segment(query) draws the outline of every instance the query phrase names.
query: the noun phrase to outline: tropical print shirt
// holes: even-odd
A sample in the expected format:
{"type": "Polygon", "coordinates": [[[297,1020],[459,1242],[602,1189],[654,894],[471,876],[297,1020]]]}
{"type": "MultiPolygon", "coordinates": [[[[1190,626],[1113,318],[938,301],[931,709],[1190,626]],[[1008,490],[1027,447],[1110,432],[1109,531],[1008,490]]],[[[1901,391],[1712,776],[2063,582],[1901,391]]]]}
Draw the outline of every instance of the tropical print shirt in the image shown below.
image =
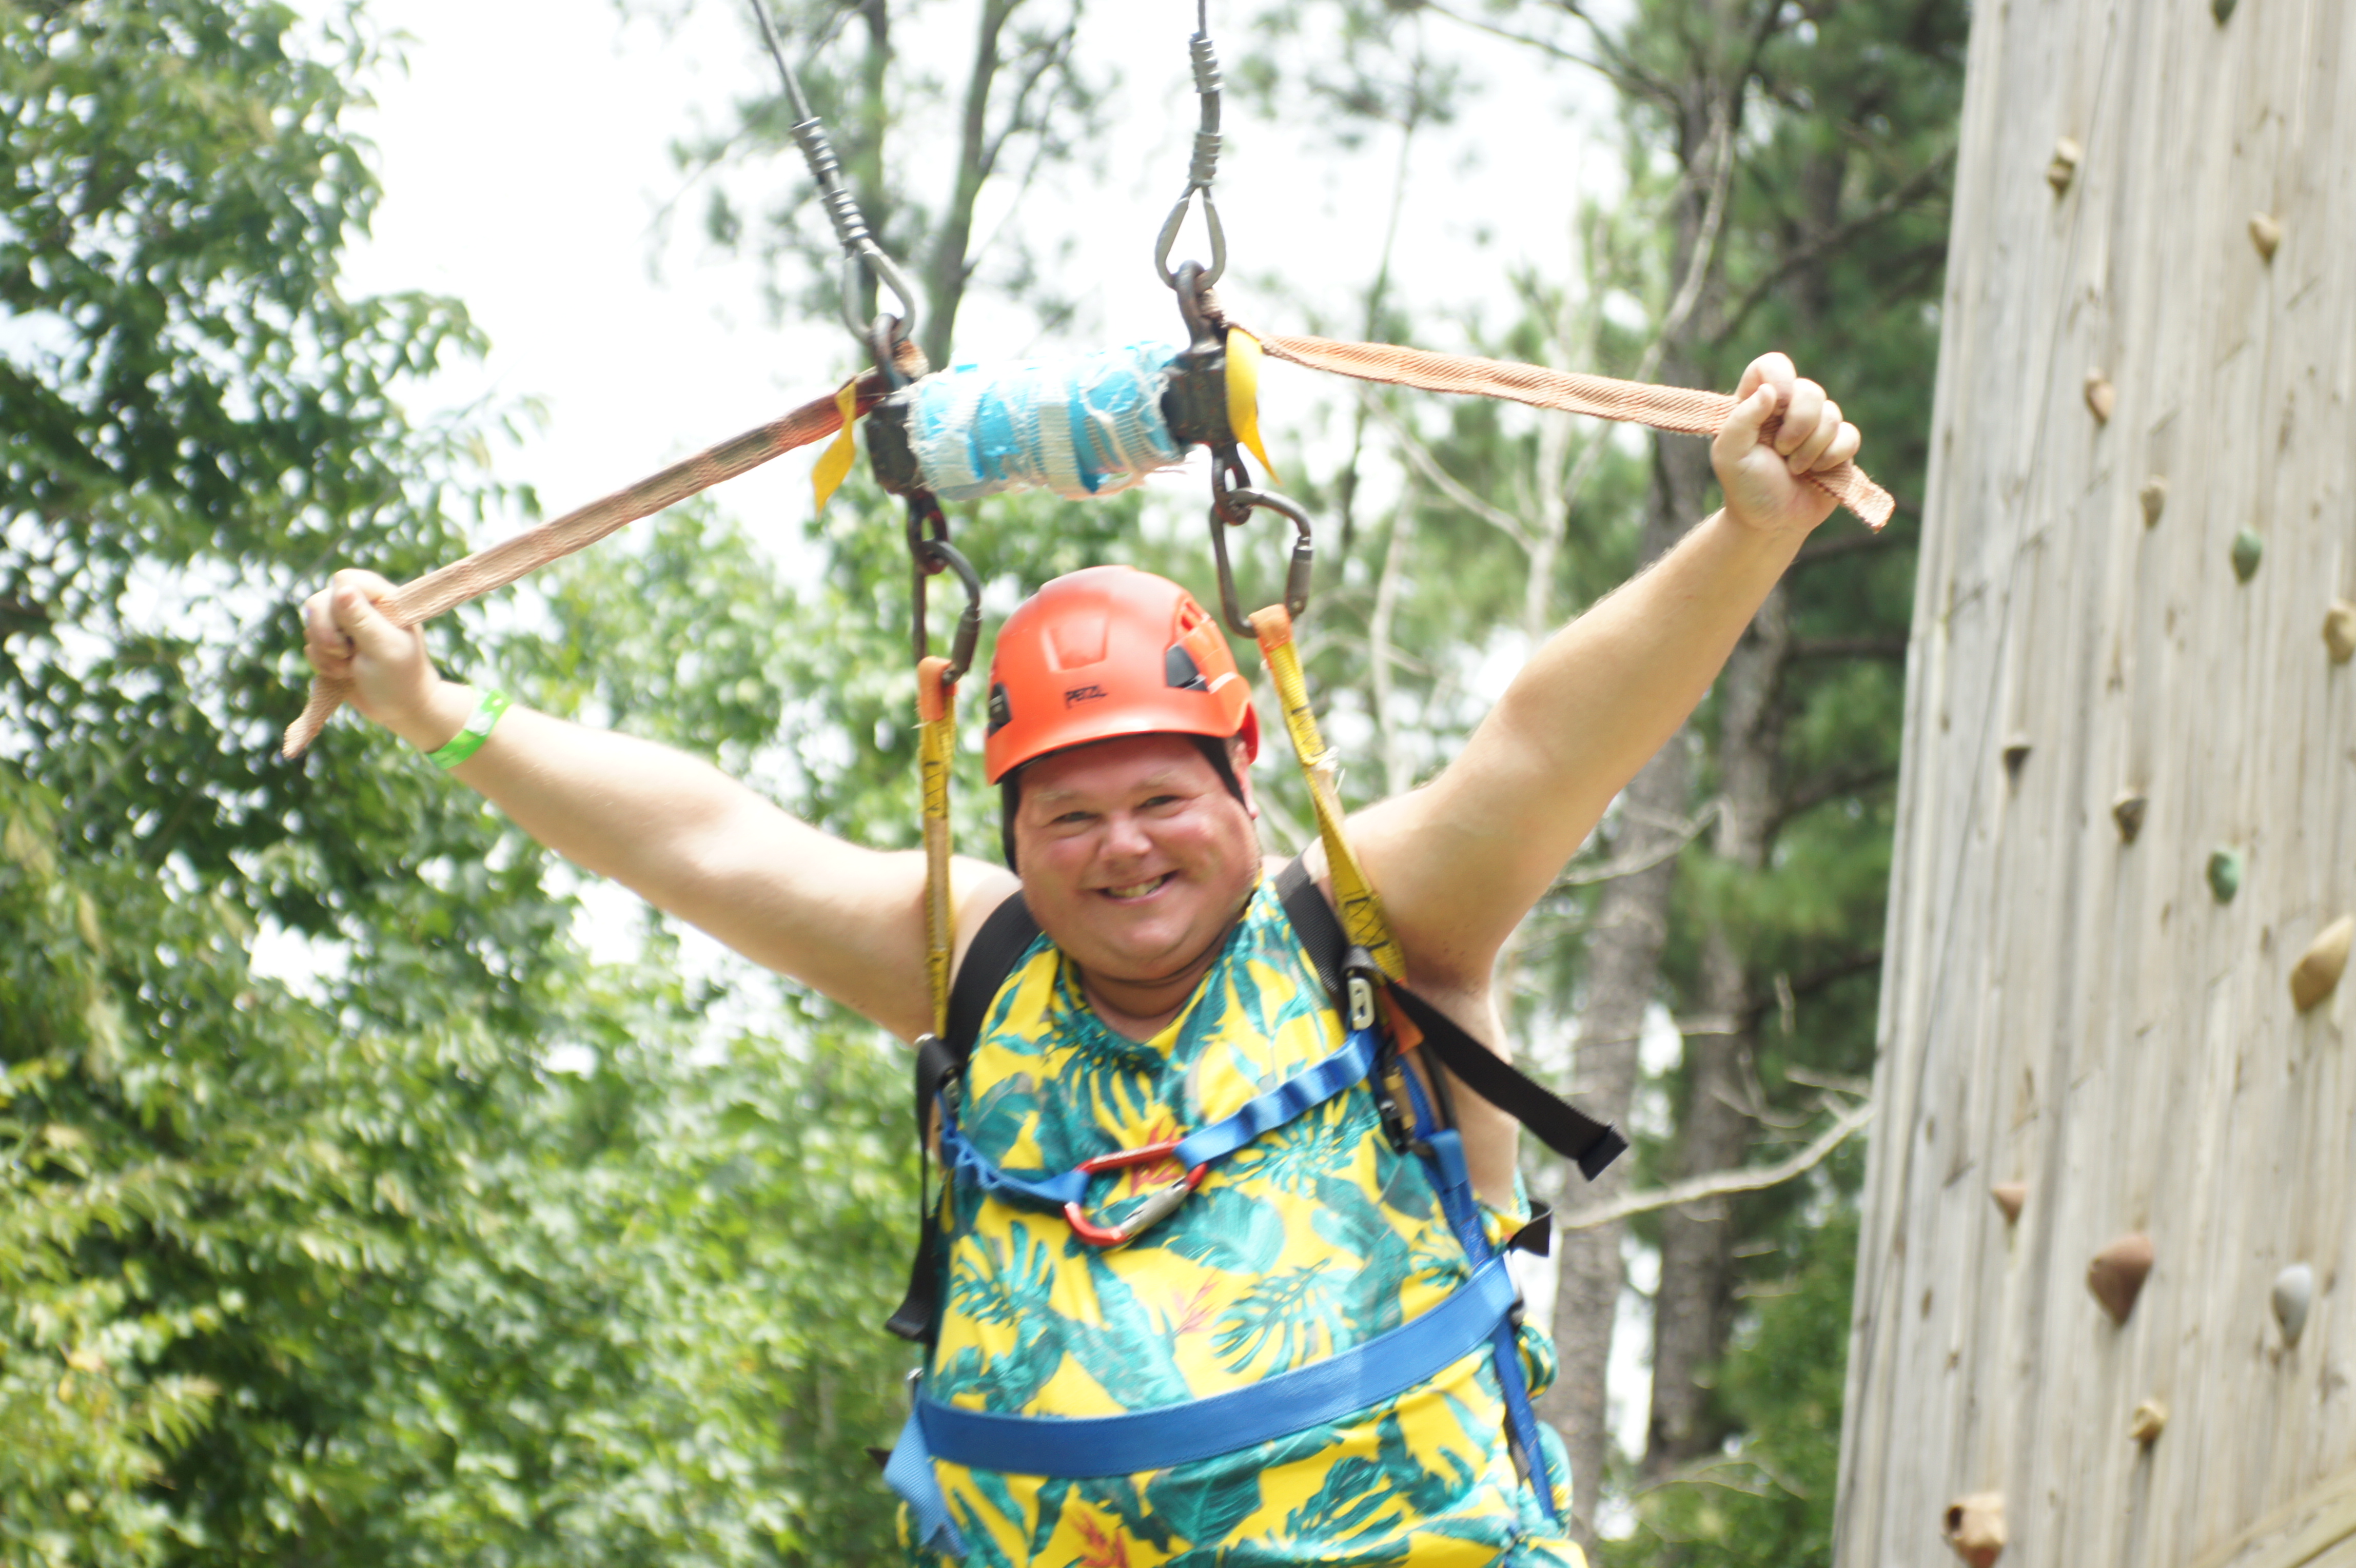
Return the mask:
{"type": "MultiPolygon", "coordinates": [[[[998,1412],[1087,1417],[1148,1409],[1214,1394],[1331,1356],[1427,1312],[1467,1279],[1471,1267],[1418,1157],[1395,1153],[1363,1083],[1220,1161],[1176,1213],[1122,1249],[1100,1251],[1077,1240],[1059,1215],[985,1197],[969,1182],[948,1195],[945,1305],[927,1387],[942,1402],[998,1412]]],[[[937,1463],[941,1487],[975,1564],[1055,1568],[1258,1568],[1297,1564],[1585,1568],[1578,1548],[1549,1527],[1510,1456],[1496,1370],[1484,1348],[1399,1398],[1273,1442],[1159,1471],[1111,1478],[1046,1478],[937,1463]]],[[[976,1042],[958,1120],[976,1149],[1010,1171],[1055,1172],[1106,1153],[1176,1136],[1219,1118],[1339,1047],[1341,1024],[1271,888],[1262,886],[1186,1009],[1151,1041],[1134,1042],[1107,1028],[1085,1004],[1067,961],[1044,938],[1035,940],[995,998],[976,1042]]],[[[1090,1194],[1099,1223],[1114,1224],[1177,1173],[1165,1165],[1100,1174],[1090,1194]]],[[[1522,1355],[1534,1394],[1552,1380],[1552,1348],[1540,1331],[1524,1327],[1522,1355]]],[[[1543,1434],[1559,1509],[1569,1508],[1567,1462],[1551,1431],[1543,1434]]],[[[1509,1233],[1515,1218],[1491,1214],[1493,1236],[1509,1233]]],[[[912,1563],[942,1561],[911,1546],[912,1563]]]]}

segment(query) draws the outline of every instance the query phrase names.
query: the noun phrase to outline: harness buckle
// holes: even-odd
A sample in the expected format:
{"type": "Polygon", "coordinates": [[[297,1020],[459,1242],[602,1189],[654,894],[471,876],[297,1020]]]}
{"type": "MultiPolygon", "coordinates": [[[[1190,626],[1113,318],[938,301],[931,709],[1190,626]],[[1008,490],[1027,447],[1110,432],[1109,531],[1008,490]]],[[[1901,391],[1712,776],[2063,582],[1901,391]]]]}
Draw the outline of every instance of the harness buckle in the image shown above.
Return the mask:
{"type": "MultiPolygon", "coordinates": [[[[1067,1224],[1078,1240],[1101,1250],[1118,1249],[1171,1216],[1199,1186],[1207,1171],[1207,1164],[1194,1165],[1149,1196],[1123,1225],[1108,1228],[1095,1223],[1078,1200],[1066,1203],[1063,1212],[1067,1224]]],[[[1130,1149],[1115,1151],[1083,1162],[1076,1169],[1090,1175],[1166,1161],[1183,1140],[1172,1138],[1130,1149]]]]}

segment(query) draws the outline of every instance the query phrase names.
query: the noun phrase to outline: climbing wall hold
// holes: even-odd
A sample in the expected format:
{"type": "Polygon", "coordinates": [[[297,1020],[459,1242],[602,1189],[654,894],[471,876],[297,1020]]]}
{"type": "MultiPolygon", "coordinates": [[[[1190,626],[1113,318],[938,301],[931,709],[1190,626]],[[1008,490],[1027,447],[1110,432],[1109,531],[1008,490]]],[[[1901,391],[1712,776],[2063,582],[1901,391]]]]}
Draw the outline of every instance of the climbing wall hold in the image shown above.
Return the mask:
{"type": "Polygon", "coordinates": [[[1950,1546],[1968,1568],[1993,1568],[2008,1543],[2002,1495],[1994,1491],[1963,1497],[1951,1503],[1944,1511],[1943,1534],[1950,1546]]]}
{"type": "Polygon", "coordinates": [[[2287,1347],[2296,1347],[2302,1333],[2312,1302],[2315,1283],[2312,1267],[2301,1261],[2287,1266],[2277,1275],[2271,1291],[2271,1305],[2287,1347]]]}
{"type": "Polygon", "coordinates": [[[2154,1253],[2149,1237],[2136,1232],[2115,1240],[2095,1255],[2089,1266],[2086,1284],[2116,1325],[2125,1326],[2153,1264],[2154,1253]]]}
{"type": "Polygon", "coordinates": [[[2087,372],[2084,384],[2084,396],[2088,406],[2099,423],[2107,424],[2115,405],[2115,393],[2112,381],[2099,370],[2087,372]]]}
{"type": "Polygon", "coordinates": [[[2213,897],[2221,904],[2231,902],[2238,891],[2243,877],[2244,865],[2243,856],[2238,851],[2222,847],[2213,851],[2207,863],[2206,876],[2213,897]]]}
{"type": "Polygon", "coordinates": [[[2327,613],[2323,626],[2323,637],[2334,663],[2346,663],[2356,652],[2356,605],[2344,600],[2335,600],[2327,613]]]}
{"type": "Polygon", "coordinates": [[[2167,479],[2160,476],[2154,476],[2139,489],[2138,498],[2147,528],[2155,526],[2159,520],[2166,504],[2169,488],[2167,479]]]}
{"type": "Polygon", "coordinates": [[[2006,769],[2016,780],[2032,748],[2029,740],[2024,736],[2016,734],[2004,743],[2001,754],[2006,769]]]}
{"type": "Polygon", "coordinates": [[[2156,1398],[2147,1398],[2138,1403],[2130,1416],[2129,1434],[2136,1443],[2147,1446],[2156,1440],[2164,1429],[2169,1418],[2169,1412],[2165,1403],[2156,1398]]]}
{"type": "Polygon", "coordinates": [[[2238,0],[2211,0],[2212,15],[2217,24],[2222,26],[2227,22],[2235,10],[2238,0]]]}
{"type": "Polygon", "coordinates": [[[2026,1185],[2019,1183],[2002,1183],[1991,1186],[1990,1196],[2004,1216],[2008,1225],[2017,1222],[2024,1207],[2027,1192],[2026,1185]]]}
{"type": "Polygon", "coordinates": [[[2270,263],[2280,243],[2283,232],[2280,221],[2269,214],[2259,212],[2250,218],[2248,226],[2250,236],[2263,261],[2270,263]]]}
{"type": "Polygon", "coordinates": [[[2313,1008],[2335,989],[2347,965],[2352,938],[2356,938],[2356,916],[2343,915],[2319,932],[2295,964],[2289,981],[2293,1001],[2301,1013],[2313,1008]]]}
{"type": "Polygon", "coordinates": [[[2128,790],[2120,794],[2113,802],[2112,811],[2121,841],[2131,844],[2136,841],[2145,819],[2148,802],[2146,796],[2137,791],[2128,790]]]}
{"type": "Polygon", "coordinates": [[[2074,139],[2064,135],[2058,140],[2044,177],[2058,197],[2066,192],[2071,184],[2083,156],[2083,148],[2074,139]]]}
{"type": "Polygon", "coordinates": [[[2238,580],[2246,584],[2254,575],[2264,555],[2265,540],[2252,528],[2244,527],[2236,534],[2231,548],[2231,563],[2238,580]]]}

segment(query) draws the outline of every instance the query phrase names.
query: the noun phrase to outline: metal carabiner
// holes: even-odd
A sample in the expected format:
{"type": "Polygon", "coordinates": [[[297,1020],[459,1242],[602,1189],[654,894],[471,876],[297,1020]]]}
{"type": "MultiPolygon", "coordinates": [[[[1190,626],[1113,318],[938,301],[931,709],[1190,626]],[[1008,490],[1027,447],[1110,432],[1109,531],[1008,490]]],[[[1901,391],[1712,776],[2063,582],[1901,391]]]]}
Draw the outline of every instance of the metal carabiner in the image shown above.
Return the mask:
{"type": "Polygon", "coordinates": [[[1284,602],[1287,612],[1297,620],[1306,614],[1312,583],[1313,548],[1311,522],[1304,510],[1285,497],[1230,483],[1231,478],[1249,478],[1235,447],[1230,446],[1214,454],[1213,487],[1214,498],[1209,515],[1222,610],[1227,627],[1240,636],[1256,637],[1256,629],[1242,611],[1226,542],[1226,530],[1248,521],[1252,510],[1262,509],[1276,511],[1292,521],[1297,534],[1288,566],[1284,602]]]}
{"type": "MultiPolygon", "coordinates": [[[[1066,1203],[1063,1215],[1076,1237],[1091,1246],[1107,1251],[1123,1246],[1173,1214],[1201,1184],[1208,1165],[1196,1165],[1150,1195],[1121,1226],[1108,1228],[1095,1224],[1078,1200],[1066,1203]]],[[[1086,1161],[1076,1168],[1090,1175],[1167,1160],[1183,1140],[1173,1138],[1128,1150],[1118,1151],[1086,1161]]]]}
{"type": "Polygon", "coordinates": [[[908,494],[906,534],[912,569],[913,652],[919,662],[928,655],[927,579],[946,569],[958,576],[967,600],[954,633],[944,684],[953,684],[969,670],[978,644],[983,588],[974,566],[949,541],[948,521],[937,499],[928,490],[908,494]]]}

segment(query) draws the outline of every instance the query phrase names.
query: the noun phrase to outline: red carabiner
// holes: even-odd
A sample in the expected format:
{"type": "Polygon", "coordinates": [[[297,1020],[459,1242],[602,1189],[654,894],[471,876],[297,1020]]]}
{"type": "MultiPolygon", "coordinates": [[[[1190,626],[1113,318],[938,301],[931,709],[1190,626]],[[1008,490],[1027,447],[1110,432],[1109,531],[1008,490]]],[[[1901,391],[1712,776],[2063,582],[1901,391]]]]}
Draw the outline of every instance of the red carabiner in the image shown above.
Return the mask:
{"type": "MultiPolygon", "coordinates": [[[[1150,1196],[1121,1227],[1108,1228],[1094,1223],[1077,1200],[1065,1204],[1064,1215],[1074,1234],[1089,1245],[1105,1250],[1119,1248],[1173,1214],[1201,1183],[1208,1166],[1198,1164],[1150,1196]]],[[[1085,1161],[1077,1169],[1092,1174],[1155,1163],[1167,1159],[1183,1140],[1175,1138],[1110,1153],[1085,1161]]]]}

